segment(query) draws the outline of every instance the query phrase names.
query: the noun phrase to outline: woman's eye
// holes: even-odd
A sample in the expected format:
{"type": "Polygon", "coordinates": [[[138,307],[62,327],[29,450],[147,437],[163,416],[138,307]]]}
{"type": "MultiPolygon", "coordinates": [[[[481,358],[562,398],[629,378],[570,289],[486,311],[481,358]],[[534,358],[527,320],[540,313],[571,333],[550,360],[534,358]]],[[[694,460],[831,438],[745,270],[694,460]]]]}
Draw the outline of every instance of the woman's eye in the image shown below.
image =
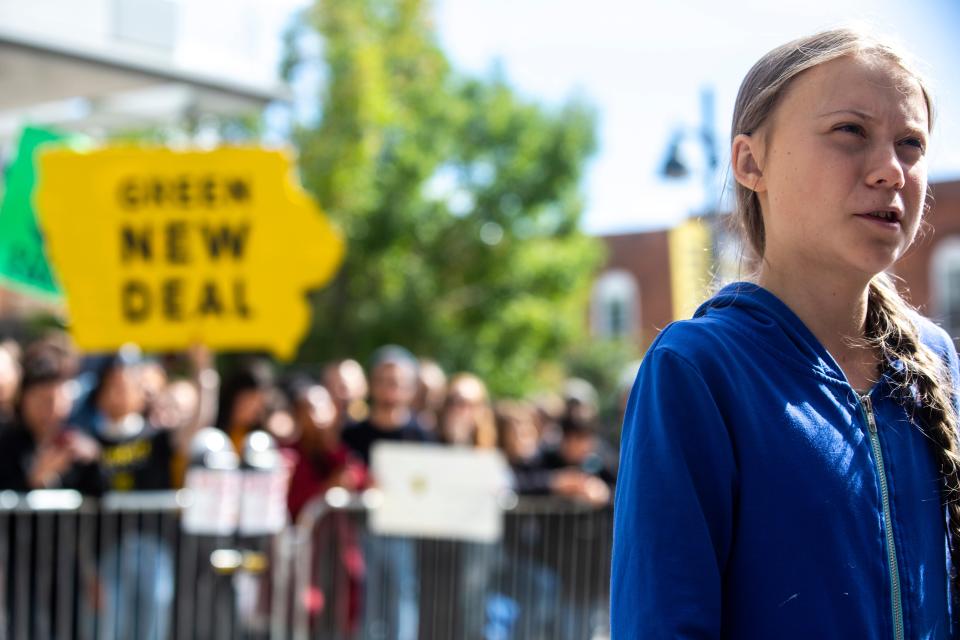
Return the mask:
{"type": "Polygon", "coordinates": [[[925,146],[923,140],[916,138],[908,138],[902,141],[902,145],[903,144],[917,148],[921,151],[925,151],[925,146]]]}
{"type": "Polygon", "coordinates": [[[835,130],[855,134],[853,135],[863,136],[865,135],[865,131],[863,127],[859,125],[853,124],[843,124],[838,126],[835,130]]]}

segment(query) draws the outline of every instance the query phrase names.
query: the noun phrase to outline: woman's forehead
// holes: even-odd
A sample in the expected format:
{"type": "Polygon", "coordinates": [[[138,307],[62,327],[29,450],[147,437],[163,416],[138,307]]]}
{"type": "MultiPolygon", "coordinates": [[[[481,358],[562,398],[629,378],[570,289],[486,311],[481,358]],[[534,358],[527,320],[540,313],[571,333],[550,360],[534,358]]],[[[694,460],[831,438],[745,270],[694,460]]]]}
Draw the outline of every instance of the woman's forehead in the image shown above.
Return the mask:
{"type": "Polygon", "coordinates": [[[802,73],[791,83],[781,104],[784,109],[816,118],[826,117],[844,112],[865,120],[896,119],[911,127],[928,130],[928,119],[926,99],[919,81],[911,74],[895,63],[877,56],[858,55],[843,57],[824,63],[802,73]]]}

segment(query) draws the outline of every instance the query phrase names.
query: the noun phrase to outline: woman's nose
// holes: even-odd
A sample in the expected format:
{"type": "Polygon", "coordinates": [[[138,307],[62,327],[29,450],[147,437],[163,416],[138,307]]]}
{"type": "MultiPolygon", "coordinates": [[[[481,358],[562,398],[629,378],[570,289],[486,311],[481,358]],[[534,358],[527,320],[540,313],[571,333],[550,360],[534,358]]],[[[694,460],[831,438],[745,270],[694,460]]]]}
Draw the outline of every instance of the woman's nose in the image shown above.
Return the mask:
{"type": "Polygon", "coordinates": [[[885,145],[871,153],[869,169],[867,175],[867,182],[870,186],[900,189],[905,185],[905,174],[901,161],[894,146],[885,145]]]}

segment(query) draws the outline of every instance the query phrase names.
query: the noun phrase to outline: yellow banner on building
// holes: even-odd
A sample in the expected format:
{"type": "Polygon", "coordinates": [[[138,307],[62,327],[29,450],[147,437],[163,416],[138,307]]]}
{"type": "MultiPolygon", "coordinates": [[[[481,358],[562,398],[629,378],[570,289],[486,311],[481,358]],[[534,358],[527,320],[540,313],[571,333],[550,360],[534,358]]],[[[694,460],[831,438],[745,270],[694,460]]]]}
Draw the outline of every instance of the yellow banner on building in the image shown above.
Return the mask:
{"type": "Polygon", "coordinates": [[[708,298],[712,277],[712,239],[709,226],[700,218],[690,218],[668,232],[671,290],[673,305],[673,315],[675,320],[690,318],[700,304],[708,298]]]}
{"type": "Polygon", "coordinates": [[[291,161],[285,153],[254,148],[224,148],[207,152],[127,147],[86,152],[52,149],[40,154],[36,206],[49,257],[65,293],[72,335],[80,348],[92,351],[112,350],[131,341],[150,351],[180,350],[198,341],[214,349],[268,350],[285,359],[293,356],[311,320],[306,291],[324,285],[334,276],[345,250],[341,237],[294,179],[291,161]]]}

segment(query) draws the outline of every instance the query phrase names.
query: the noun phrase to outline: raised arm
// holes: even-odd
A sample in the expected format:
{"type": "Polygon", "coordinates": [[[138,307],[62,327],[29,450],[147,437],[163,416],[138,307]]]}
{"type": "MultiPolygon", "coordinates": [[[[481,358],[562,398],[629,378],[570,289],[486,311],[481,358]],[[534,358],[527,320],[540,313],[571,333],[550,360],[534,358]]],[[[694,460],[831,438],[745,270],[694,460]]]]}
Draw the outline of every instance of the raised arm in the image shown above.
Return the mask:
{"type": "Polygon", "coordinates": [[[207,426],[211,426],[215,423],[218,404],[218,397],[220,386],[220,379],[219,375],[213,366],[213,357],[208,348],[199,344],[195,344],[190,349],[188,353],[191,369],[191,382],[195,386],[197,394],[196,408],[194,412],[176,435],[176,446],[181,452],[185,453],[193,437],[200,428],[207,426]]]}

